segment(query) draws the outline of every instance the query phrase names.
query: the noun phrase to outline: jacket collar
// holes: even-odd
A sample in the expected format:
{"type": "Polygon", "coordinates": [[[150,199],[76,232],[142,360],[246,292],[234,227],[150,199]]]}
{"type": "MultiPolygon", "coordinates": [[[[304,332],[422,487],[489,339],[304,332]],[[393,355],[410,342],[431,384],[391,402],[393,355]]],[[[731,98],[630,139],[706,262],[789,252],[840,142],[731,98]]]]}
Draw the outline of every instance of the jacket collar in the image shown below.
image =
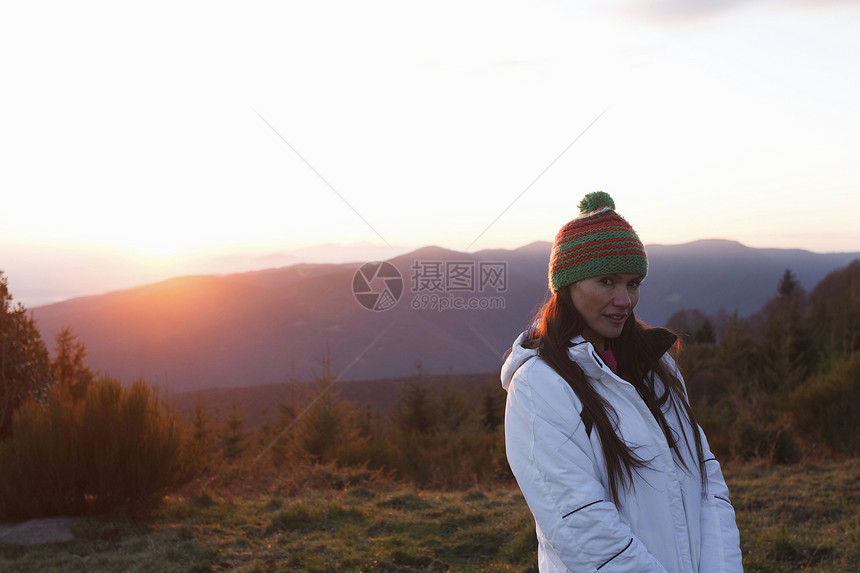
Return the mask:
{"type": "MultiPolygon", "coordinates": [[[[537,356],[537,352],[530,330],[521,334],[514,343],[501,369],[501,378],[502,386],[507,390],[512,380],[514,373],[527,361],[537,356]]],[[[587,375],[598,376],[600,371],[604,371],[622,382],[627,383],[612,372],[590,343],[586,342],[582,336],[578,336],[571,340],[570,356],[583,367],[587,375]]],[[[677,341],[677,336],[670,331],[662,328],[636,327],[642,329],[642,334],[651,354],[657,359],[663,356],[677,341]]]]}
{"type": "MultiPolygon", "coordinates": [[[[679,338],[674,333],[667,329],[658,327],[637,326],[641,333],[649,355],[657,361],[674,346],[675,346],[679,338]]],[[[570,347],[588,342],[580,335],[571,340],[570,347]]]]}
{"type": "Polygon", "coordinates": [[[602,372],[626,384],[628,383],[616,375],[606,363],[592,344],[580,335],[571,340],[568,352],[571,359],[577,363],[587,377],[594,378],[599,378],[602,372]]]}
{"type": "Polygon", "coordinates": [[[678,336],[666,328],[652,327],[642,327],[642,335],[650,352],[652,357],[658,360],[673,347],[678,343],[678,336]]]}
{"type": "MultiPolygon", "coordinates": [[[[597,376],[600,370],[625,383],[628,383],[616,375],[606,363],[592,344],[579,335],[571,340],[569,354],[576,361],[588,376],[597,376]]],[[[678,339],[676,335],[665,328],[636,327],[641,329],[642,336],[648,352],[657,361],[675,345],[678,339]]]]}

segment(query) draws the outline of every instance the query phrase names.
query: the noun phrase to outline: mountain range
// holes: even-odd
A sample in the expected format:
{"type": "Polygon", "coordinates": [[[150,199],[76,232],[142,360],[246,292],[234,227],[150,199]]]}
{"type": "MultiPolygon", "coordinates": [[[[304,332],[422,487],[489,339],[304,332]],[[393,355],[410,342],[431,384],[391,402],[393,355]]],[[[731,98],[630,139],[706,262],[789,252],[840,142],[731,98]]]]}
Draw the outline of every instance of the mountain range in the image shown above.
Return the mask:
{"type": "MultiPolygon", "coordinates": [[[[547,294],[547,269],[551,243],[537,242],[512,250],[486,250],[468,254],[430,246],[379,263],[303,264],[234,274],[183,276],[148,285],[36,307],[32,312],[49,347],[61,327],[69,325],[88,349],[87,365],[128,382],[141,377],[174,393],[209,388],[243,387],[277,383],[289,379],[309,379],[329,368],[343,380],[364,380],[413,375],[417,372],[436,374],[485,373],[499,369],[504,353],[518,333],[525,328],[547,294]]],[[[860,253],[819,254],[801,250],[751,248],[730,240],[707,240],[677,245],[647,245],[650,266],[636,315],[653,325],[662,325],[677,310],[697,308],[709,314],[722,310],[749,316],[774,296],[785,269],[790,269],[807,291],[830,272],[860,257],[860,253]]]]}

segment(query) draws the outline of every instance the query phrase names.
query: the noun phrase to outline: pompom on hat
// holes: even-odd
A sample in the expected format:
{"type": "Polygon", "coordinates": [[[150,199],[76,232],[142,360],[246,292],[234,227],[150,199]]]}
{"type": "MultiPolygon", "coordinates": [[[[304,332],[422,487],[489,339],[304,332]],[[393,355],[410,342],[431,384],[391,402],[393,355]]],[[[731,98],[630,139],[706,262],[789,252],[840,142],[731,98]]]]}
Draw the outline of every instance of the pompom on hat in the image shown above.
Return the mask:
{"type": "Polygon", "coordinates": [[[608,193],[597,191],[586,195],[579,204],[580,215],[562,227],[555,238],[549,265],[549,286],[553,293],[580,280],[605,274],[630,273],[646,276],[648,268],[647,256],[643,244],[630,224],[615,212],[615,202],[608,193]]]}

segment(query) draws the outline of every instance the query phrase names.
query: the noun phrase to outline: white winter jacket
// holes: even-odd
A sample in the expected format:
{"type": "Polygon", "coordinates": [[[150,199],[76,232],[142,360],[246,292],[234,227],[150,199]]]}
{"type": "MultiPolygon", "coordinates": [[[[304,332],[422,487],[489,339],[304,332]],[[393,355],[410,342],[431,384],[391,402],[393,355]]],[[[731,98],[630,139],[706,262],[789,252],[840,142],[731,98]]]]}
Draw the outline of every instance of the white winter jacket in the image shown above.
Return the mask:
{"type": "MultiPolygon", "coordinates": [[[[704,492],[695,454],[688,451],[684,440],[680,438],[678,448],[692,474],[677,462],[660,427],[634,387],[614,374],[591,345],[580,337],[573,340],[570,354],[603,398],[613,405],[618,417],[620,435],[649,466],[634,475],[634,488],[620,493],[620,509],[610,500],[605,463],[597,433],[581,420],[581,403],[569,385],[531,349],[522,347],[525,333],[516,340],[502,370],[502,385],[508,392],[505,419],[507,458],[536,522],[540,572],[572,571],[577,572],[742,572],[742,562],[735,516],[718,461],[713,457],[701,429],[708,488],[704,492]]],[[[679,438],[684,431],[690,444],[694,444],[692,431],[667,404],[663,409],[666,421],[679,438]]],[[[670,355],[662,356],[669,370],[681,379],[680,373],[670,355]]]]}

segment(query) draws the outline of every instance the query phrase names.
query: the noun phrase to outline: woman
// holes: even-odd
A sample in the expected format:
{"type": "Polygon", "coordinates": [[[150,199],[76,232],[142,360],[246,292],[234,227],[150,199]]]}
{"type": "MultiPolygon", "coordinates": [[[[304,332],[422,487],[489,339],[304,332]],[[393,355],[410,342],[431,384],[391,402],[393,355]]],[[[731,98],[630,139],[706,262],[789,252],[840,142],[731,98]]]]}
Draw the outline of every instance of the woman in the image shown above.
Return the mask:
{"type": "Polygon", "coordinates": [[[711,572],[742,571],[739,536],[725,481],[690,408],[680,372],[667,352],[677,340],[667,329],[651,329],[638,322],[633,314],[648,267],[645,249],[632,227],[618,214],[608,193],[589,193],[580,204],[581,215],[563,227],[556,236],[549,267],[551,298],[542,308],[532,329],[518,337],[502,369],[502,383],[508,393],[505,420],[507,458],[537,524],[539,571],[664,572],[711,572]]]}

